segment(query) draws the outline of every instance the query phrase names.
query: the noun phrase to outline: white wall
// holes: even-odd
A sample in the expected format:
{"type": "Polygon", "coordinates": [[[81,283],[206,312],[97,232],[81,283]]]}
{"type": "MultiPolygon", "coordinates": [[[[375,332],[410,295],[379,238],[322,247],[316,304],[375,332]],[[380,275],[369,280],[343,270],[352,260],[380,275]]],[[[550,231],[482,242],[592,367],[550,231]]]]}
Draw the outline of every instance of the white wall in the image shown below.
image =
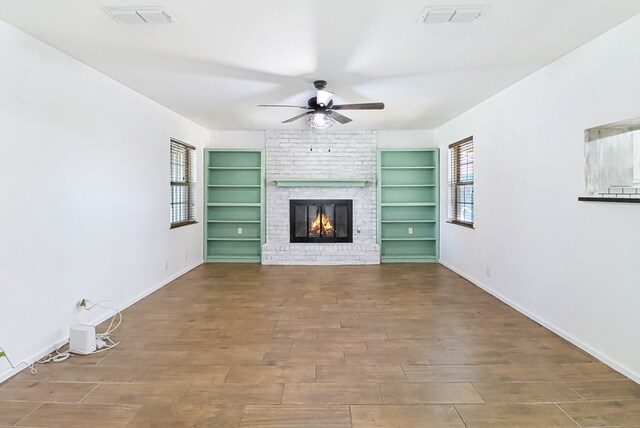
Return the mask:
{"type": "Polygon", "coordinates": [[[213,148],[230,148],[253,149],[265,149],[265,131],[220,131],[212,130],[210,134],[210,140],[206,147],[213,148]]]}
{"type": "Polygon", "coordinates": [[[436,147],[433,130],[379,130],[377,132],[378,148],[429,148],[436,147]]]}
{"type": "MultiPolygon", "coordinates": [[[[208,131],[65,55],[0,21],[0,147],[2,155],[2,184],[0,188],[0,342],[15,362],[37,358],[67,336],[69,326],[79,322],[90,322],[105,316],[107,312],[76,313],[75,304],[81,297],[93,300],[112,299],[124,307],[202,261],[202,223],[169,231],[169,138],[174,137],[201,148],[209,141],[208,131]]],[[[11,374],[6,359],[0,359],[0,382],[11,374]]],[[[198,219],[202,210],[197,206],[198,219]]]]}
{"type": "MultiPolygon", "coordinates": [[[[476,230],[442,223],[441,261],[629,376],[640,382],[640,204],[579,203],[577,199],[584,191],[583,131],[588,128],[640,116],[640,15],[632,19],[546,67],[436,130],[434,139],[442,149],[442,181],[446,185],[447,145],[471,135],[475,137],[476,163],[476,230]],[[486,275],[485,266],[490,266],[491,276],[486,275]]],[[[446,217],[446,192],[442,192],[443,221],[446,217]]]]}

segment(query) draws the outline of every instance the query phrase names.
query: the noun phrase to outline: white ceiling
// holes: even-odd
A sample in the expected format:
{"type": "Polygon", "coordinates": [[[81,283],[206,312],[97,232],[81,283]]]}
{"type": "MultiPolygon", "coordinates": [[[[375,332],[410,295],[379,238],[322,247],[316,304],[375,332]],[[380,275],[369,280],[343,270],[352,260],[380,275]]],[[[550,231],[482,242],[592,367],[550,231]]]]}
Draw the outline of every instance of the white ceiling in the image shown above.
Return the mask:
{"type": "Polygon", "coordinates": [[[256,104],[289,103],[304,105],[314,92],[311,81],[318,79],[329,80],[328,90],[336,92],[338,102],[386,102],[385,111],[347,112],[355,121],[347,127],[385,129],[427,129],[437,127],[506,87],[640,12],[640,0],[627,0],[353,0],[0,0],[0,18],[135,90],[210,129],[251,130],[305,126],[303,121],[280,126],[280,122],[300,112],[296,109],[259,109],[256,104]],[[116,23],[100,9],[107,6],[167,6],[180,25],[126,26],[116,23]],[[417,20],[425,6],[467,5],[486,5],[490,9],[474,24],[417,25],[417,20]]]}

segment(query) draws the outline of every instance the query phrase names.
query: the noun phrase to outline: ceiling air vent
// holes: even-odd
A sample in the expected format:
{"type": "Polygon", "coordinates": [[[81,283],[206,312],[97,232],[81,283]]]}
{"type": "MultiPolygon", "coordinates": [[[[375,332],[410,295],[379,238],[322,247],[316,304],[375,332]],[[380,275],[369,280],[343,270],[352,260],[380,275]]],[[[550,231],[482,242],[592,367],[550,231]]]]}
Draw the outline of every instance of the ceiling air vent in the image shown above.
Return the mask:
{"type": "Polygon", "coordinates": [[[476,6],[471,7],[426,7],[423,11],[417,23],[428,24],[464,23],[470,23],[474,22],[482,16],[485,11],[485,7],[476,6]]]}
{"type": "Polygon", "coordinates": [[[168,24],[177,23],[177,21],[168,9],[164,7],[148,7],[142,6],[140,7],[111,7],[103,8],[103,10],[117,22],[121,24],[131,25],[144,24],[149,24],[153,25],[158,24],[168,24]]]}

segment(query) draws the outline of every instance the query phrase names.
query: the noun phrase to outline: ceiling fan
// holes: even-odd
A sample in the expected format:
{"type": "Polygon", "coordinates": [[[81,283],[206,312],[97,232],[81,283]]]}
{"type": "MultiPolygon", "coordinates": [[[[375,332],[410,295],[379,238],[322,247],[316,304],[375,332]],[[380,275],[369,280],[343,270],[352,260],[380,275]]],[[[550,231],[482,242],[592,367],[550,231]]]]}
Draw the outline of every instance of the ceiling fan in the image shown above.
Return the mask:
{"type": "Polygon", "coordinates": [[[344,104],[334,104],[332,98],[335,93],[325,90],[327,82],[323,80],[318,80],[314,82],[314,86],[317,91],[316,96],[309,99],[307,106],[289,105],[259,105],[259,107],[276,107],[299,108],[307,111],[284,121],[281,123],[289,123],[306,117],[306,122],[311,128],[318,129],[325,129],[330,127],[336,122],[343,124],[351,122],[351,119],[337,112],[336,110],[380,110],[384,109],[384,103],[380,102],[374,103],[344,104]]]}

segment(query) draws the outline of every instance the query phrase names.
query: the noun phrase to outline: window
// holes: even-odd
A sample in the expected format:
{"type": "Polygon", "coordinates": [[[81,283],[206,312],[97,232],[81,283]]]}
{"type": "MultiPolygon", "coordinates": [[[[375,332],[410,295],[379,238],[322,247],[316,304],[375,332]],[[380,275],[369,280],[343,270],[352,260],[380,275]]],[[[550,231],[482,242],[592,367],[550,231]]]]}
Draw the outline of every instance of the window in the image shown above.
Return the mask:
{"type": "Polygon", "coordinates": [[[640,118],[624,121],[585,130],[585,160],[586,196],[578,199],[583,201],[606,202],[640,202],[640,118]]]}
{"type": "Polygon", "coordinates": [[[171,198],[170,212],[171,228],[173,228],[195,223],[194,203],[195,185],[195,147],[189,145],[179,141],[172,139],[170,145],[170,176],[171,198]]]}
{"type": "Polygon", "coordinates": [[[474,220],[474,147],[473,136],[449,145],[449,212],[448,214],[449,222],[473,228],[474,220]]]}

